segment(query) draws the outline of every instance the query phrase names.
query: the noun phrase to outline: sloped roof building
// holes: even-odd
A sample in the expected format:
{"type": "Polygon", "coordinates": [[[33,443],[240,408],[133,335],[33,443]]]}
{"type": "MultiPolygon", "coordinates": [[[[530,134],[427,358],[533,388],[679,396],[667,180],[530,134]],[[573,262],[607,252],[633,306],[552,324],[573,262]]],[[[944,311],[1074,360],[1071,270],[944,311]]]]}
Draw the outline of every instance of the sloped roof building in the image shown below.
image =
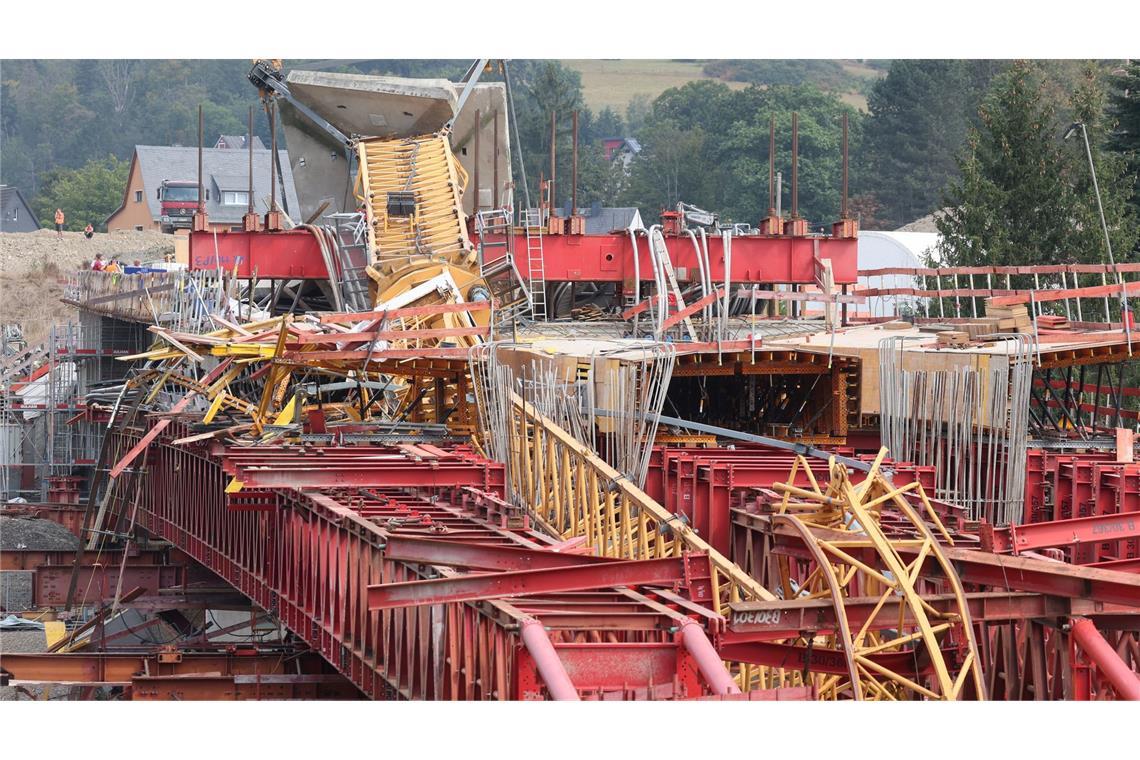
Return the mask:
{"type": "MultiPolygon", "coordinates": [[[[198,149],[194,147],[177,147],[137,145],[133,155],[122,205],[105,220],[108,231],[137,229],[162,229],[162,204],[157,193],[164,181],[196,182],[198,177],[198,149]]],[[[249,155],[247,151],[227,148],[209,148],[203,150],[203,186],[206,192],[205,209],[212,227],[221,230],[240,226],[242,217],[247,211],[249,184],[249,155]]],[[[293,217],[299,216],[299,205],[287,151],[279,150],[281,175],[277,174],[269,149],[257,149],[256,144],[253,153],[253,199],[255,212],[263,215],[268,209],[274,180],[278,207],[293,217]]]]}

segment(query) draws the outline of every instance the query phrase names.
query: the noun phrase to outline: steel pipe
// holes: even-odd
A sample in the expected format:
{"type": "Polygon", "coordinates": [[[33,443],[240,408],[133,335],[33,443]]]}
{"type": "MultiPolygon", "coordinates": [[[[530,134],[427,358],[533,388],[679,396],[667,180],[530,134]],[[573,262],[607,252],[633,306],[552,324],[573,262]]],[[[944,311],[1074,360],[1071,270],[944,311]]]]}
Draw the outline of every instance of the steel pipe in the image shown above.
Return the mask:
{"type": "Polygon", "coordinates": [[[739,694],[742,692],[725,667],[721,658],[705,634],[701,626],[694,621],[688,620],[680,628],[684,647],[696,661],[700,672],[716,695],[739,694]]]}
{"type": "Polygon", "coordinates": [[[1127,665],[1100,633],[1089,618],[1073,618],[1071,631],[1076,642],[1097,667],[1101,674],[1113,687],[1120,698],[1132,701],[1140,701],[1140,676],[1127,665]]]}
{"type": "Polygon", "coordinates": [[[531,619],[523,622],[520,627],[520,635],[527,650],[534,660],[539,673],[552,698],[558,701],[580,701],[580,698],[546,632],[544,627],[539,621],[531,619]]]}

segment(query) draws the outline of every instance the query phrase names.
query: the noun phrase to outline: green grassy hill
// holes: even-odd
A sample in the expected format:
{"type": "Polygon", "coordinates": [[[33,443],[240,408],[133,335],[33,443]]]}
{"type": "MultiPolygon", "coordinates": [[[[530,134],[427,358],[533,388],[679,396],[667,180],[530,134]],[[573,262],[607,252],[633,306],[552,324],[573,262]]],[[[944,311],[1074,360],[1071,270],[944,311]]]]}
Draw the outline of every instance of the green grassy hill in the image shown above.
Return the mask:
{"type": "Polygon", "coordinates": [[[645,94],[651,100],[667,89],[700,79],[715,79],[735,88],[745,88],[751,81],[783,83],[809,81],[825,89],[837,92],[844,101],[865,110],[867,86],[886,72],[880,63],[849,60],[821,62],[817,61],[697,61],[637,59],[574,59],[561,62],[580,73],[586,102],[595,111],[609,106],[621,115],[632,97],[645,94]],[[713,76],[706,69],[718,73],[713,76]]]}

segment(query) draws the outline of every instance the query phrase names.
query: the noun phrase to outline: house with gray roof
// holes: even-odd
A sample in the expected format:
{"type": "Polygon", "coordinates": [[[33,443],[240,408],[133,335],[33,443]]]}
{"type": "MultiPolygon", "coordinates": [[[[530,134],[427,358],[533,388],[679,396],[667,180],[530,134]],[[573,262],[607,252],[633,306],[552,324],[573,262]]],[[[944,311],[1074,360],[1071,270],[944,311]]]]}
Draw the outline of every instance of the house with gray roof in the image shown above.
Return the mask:
{"type": "MultiPolygon", "coordinates": [[[[585,235],[601,235],[620,231],[645,229],[638,207],[604,207],[597,203],[589,207],[578,209],[576,214],[585,218],[585,235]]],[[[566,217],[566,208],[555,208],[555,216],[566,217]]]]}
{"type": "MultiPolygon", "coordinates": [[[[106,230],[170,230],[170,218],[165,223],[160,192],[164,182],[198,185],[198,148],[137,145],[134,152],[122,203],[106,220],[106,230]]],[[[250,177],[248,151],[229,148],[203,148],[202,184],[205,191],[205,208],[212,229],[220,231],[240,228],[242,218],[248,209],[250,177]]],[[[268,211],[274,183],[278,208],[297,220],[300,215],[294,180],[286,151],[278,150],[280,174],[276,171],[270,150],[259,148],[255,139],[252,171],[254,212],[263,215],[268,211]]]]}
{"type": "Polygon", "coordinates": [[[17,188],[6,185],[0,185],[0,231],[7,232],[31,232],[40,229],[39,223],[23,195],[17,188]]]}
{"type": "MultiPolygon", "coordinates": [[[[246,149],[248,144],[246,135],[223,135],[218,136],[220,137],[214,147],[218,149],[246,149]]],[[[252,140],[254,150],[265,150],[266,148],[259,136],[253,135],[252,140]]]]}

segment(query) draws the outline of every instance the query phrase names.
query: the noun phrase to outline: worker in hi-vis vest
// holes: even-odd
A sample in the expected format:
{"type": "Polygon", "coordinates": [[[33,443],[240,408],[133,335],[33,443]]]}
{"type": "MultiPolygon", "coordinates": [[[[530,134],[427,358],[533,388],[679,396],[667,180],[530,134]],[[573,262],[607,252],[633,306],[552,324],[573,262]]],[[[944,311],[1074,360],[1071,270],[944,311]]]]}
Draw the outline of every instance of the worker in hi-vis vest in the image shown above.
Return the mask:
{"type": "Polygon", "coordinates": [[[65,219],[65,215],[61,208],[57,208],[55,212],[54,219],[58,237],[62,238],[62,232],[65,219]]]}

